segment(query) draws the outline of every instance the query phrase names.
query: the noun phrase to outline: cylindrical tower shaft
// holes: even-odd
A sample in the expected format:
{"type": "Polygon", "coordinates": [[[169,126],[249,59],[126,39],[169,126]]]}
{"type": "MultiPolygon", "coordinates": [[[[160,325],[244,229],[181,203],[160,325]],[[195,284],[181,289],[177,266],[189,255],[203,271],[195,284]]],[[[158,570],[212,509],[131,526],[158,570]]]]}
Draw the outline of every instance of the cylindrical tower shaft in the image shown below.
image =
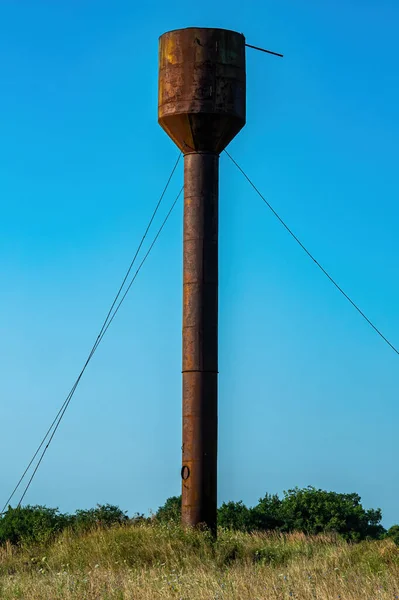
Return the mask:
{"type": "Polygon", "coordinates": [[[184,156],[184,168],[183,301],[183,448],[182,487],[182,520],[184,524],[191,525],[205,524],[212,529],[216,530],[217,498],[217,411],[218,335],[218,178],[219,156],[215,153],[191,153],[184,156]]]}

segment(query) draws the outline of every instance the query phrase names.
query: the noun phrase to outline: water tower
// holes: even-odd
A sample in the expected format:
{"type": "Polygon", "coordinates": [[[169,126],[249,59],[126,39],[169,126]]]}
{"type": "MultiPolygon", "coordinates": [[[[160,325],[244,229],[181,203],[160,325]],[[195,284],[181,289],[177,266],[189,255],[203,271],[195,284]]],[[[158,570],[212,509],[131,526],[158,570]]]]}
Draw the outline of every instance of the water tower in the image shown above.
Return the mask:
{"type": "Polygon", "coordinates": [[[218,354],[218,191],[219,155],[244,126],[246,119],[245,37],[241,34],[230,30],[207,28],[186,28],[165,33],[159,40],[159,88],[158,121],[184,155],[184,222],[183,245],[183,411],[182,480],[182,524],[194,526],[203,524],[216,531],[217,507],[218,354]]]}

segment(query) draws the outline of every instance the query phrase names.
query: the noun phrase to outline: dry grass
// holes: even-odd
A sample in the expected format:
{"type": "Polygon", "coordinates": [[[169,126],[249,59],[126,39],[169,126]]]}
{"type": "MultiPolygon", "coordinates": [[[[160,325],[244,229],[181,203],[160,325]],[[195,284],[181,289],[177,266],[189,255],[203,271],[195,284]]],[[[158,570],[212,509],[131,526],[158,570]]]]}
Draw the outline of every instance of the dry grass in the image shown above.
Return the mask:
{"type": "Polygon", "coordinates": [[[251,535],[221,531],[217,542],[213,544],[206,535],[196,532],[186,532],[174,527],[142,525],[95,531],[79,537],[66,532],[48,548],[0,548],[0,598],[6,600],[73,600],[154,600],[158,598],[185,600],[281,600],[285,599],[310,600],[399,600],[399,549],[389,540],[349,545],[340,540],[325,536],[313,538],[298,534],[286,536],[258,534],[251,535]]]}

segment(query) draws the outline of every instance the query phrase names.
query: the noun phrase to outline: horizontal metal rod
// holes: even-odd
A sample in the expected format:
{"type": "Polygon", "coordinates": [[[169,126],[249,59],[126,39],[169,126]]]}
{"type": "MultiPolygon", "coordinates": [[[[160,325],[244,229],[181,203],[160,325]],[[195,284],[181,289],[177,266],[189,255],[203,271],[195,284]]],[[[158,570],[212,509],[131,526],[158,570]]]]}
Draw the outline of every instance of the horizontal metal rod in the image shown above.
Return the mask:
{"type": "Polygon", "coordinates": [[[273,54],[271,55],[277,56],[282,58],[285,56],[282,54],[278,53],[265,49],[251,45],[246,43],[245,45],[250,48],[266,53],[273,54]]]}

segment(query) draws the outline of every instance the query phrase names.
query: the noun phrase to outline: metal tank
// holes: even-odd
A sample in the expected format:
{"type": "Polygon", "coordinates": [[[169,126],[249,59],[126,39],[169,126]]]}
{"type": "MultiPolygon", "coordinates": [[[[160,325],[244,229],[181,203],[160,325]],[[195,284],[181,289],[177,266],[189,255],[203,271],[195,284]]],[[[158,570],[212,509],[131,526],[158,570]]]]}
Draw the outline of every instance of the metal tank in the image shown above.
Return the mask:
{"type": "Polygon", "coordinates": [[[159,38],[159,88],[158,117],[159,123],[184,154],[184,222],[183,245],[183,409],[182,482],[182,523],[191,526],[205,525],[215,532],[217,513],[218,325],[218,189],[219,155],[246,123],[246,106],[245,37],[241,34],[230,30],[207,28],[189,28],[167,32],[159,38]]]}

